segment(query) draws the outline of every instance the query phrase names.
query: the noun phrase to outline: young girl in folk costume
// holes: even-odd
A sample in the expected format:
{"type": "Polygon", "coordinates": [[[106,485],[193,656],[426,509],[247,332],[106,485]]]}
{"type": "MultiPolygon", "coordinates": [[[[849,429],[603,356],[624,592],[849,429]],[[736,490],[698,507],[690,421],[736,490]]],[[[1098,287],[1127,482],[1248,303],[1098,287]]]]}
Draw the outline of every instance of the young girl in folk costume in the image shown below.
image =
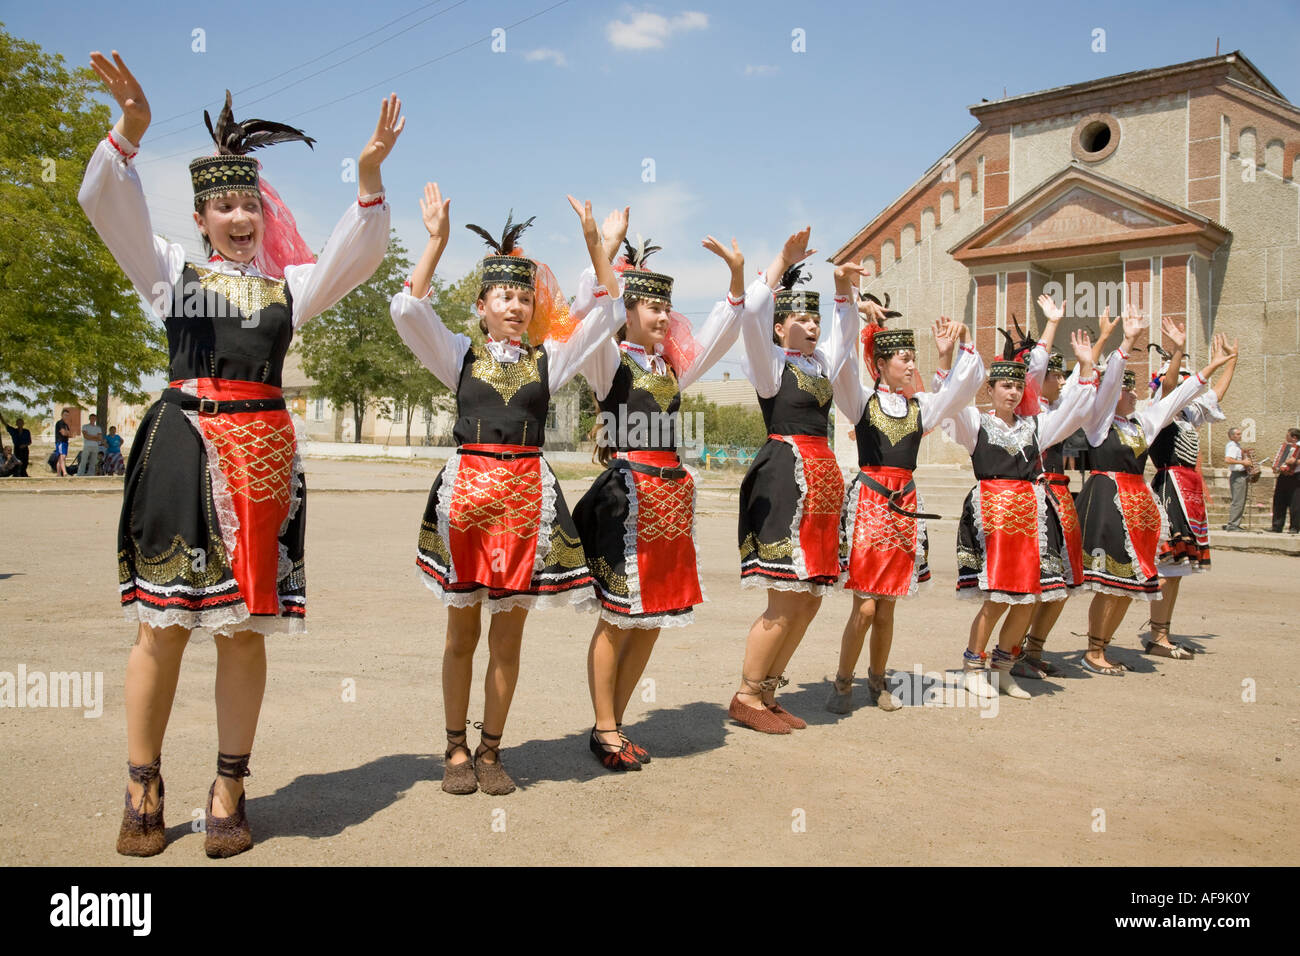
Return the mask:
{"type": "MultiPolygon", "coordinates": [[[[1113,418],[1088,430],[1091,472],[1076,502],[1083,529],[1085,586],[1095,591],[1088,617],[1088,649],[1082,661],[1085,670],[1108,676],[1122,676],[1127,667],[1111,662],[1104,652],[1133,598],[1154,602],[1161,591],[1156,554],[1168,535],[1168,519],[1157,497],[1142,477],[1150,450],[1147,436],[1157,436],[1205,387],[1210,375],[1236,355],[1217,339],[1214,358],[1198,375],[1189,377],[1168,394],[1137,411],[1136,377],[1132,369],[1122,372],[1123,386],[1113,418]]],[[[1130,314],[1125,316],[1125,342],[1131,345],[1130,326],[1130,314]]]]}
{"type": "MultiPolygon", "coordinates": [[[[683,468],[676,451],[681,391],[708,370],[735,343],[744,302],[744,260],[734,240],[730,251],[710,235],[702,244],[726,262],[730,272],[730,291],[714,308],[696,337],[685,317],[671,309],[672,277],[645,269],[647,256],[658,248],[641,239],[620,261],[624,292],[615,309],[627,318],[617,341],[607,339],[588,359],[582,370],[592,387],[601,411],[600,458],[608,467],[575,507],[574,516],[591,569],[601,610],[588,654],[588,678],[595,716],[589,747],[608,770],[635,771],[651,760],[648,752],[621,733],[622,717],[662,627],[685,626],[693,621],[693,606],[704,600],[699,574],[694,518],[695,488],[692,476],[683,468]]],[[[595,279],[590,270],[584,277],[584,287],[595,279]]]]}
{"type": "MultiPolygon", "coordinates": [[[[810,228],[789,237],[765,275],[748,288],[742,325],[746,373],[756,389],[769,439],[757,454],[741,485],[739,528],[742,586],[768,589],[768,606],[752,627],[747,640],[740,687],[730,703],[729,713],[737,721],[761,732],[785,734],[807,725],[775,702],[774,693],[785,681],[782,673],[817,611],[822,597],[839,581],[839,522],[844,493],[842,475],[827,438],[832,395],[830,349],[822,348],[818,294],[794,289],[802,279],[799,263],[815,251],[806,251],[810,228]]],[[[852,309],[850,285],[862,272],[854,265],[836,276],[836,309],[852,309]]]]}
{"type": "Polygon", "coordinates": [[[219,153],[191,162],[196,224],[213,253],[206,263],[189,262],[182,247],[154,237],[139,178],[131,162],[150,123],[150,109],[138,82],[115,51],[112,60],[93,52],[92,65],[124,112],[91,160],[79,196],[83,208],[123,270],[166,326],[171,383],[138,427],[126,477],[119,540],[121,603],[139,631],[127,665],[125,692],[130,780],[117,851],[129,855],[156,855],[165,845],[160,754],[186,641],[196,628],[216,634],[217,776],[207,798],[205,848],[208,856],[230,856],[252,846],[243,790],[266,679],[265,633],[304,631],[304,492],[293,430],[280,389],[282,365],[293,334],[304,322],[331,307],[376,270],[387,247],[390,223],[379,170],[404,126],[396,96],[384,101],[377,129],[359,159],[359,190],[315,264],[282,203],[259,177],[257,161],[245,154],[256,147],[305,137],[295,129],[258,120],[234,123],[228,96],[213,133],[219,153]]]}
{"type": "MultiPolygon", "coordinates": [[[[1143,643],[1147,654],[1176,659],[1191,659],[1194,653],[1188,646],[1171,643],[1169,636],[1170,624],[1182,577],[1211,569],[1204,482],[1199,469],[1199,440],[1197,429],[1205,423],[1226,420],[1220,405],[1231,382],[1236,365],[1237,343],[1229,350],[1224,336],[1215,334],[1216,349],[1232,356],[1216,383],[1182,409],[1151,443],[1150,454],[1156,473],[1150,485],[1168,519],[1168,537],[1157,552],[1157,568],[1161,581],[1160,597],[1151,603],[1151,640],[1143,643]]],[[[1165,362],[1151,382],[1152,395],[1168,396],[1192,372],[1183,365],[1186,330],[1165,319],[1165,340],[1173,344],[1172,354],[1165,353],[1165,362]]]]}
{"type": "Polygon", "coordinates": [[[847,323],[836,335],[839,352],[832,360],[839,370],[834,380],[835,404],[853,425],[860,469],[848,490],[841,528],[841,549],[846,588],[854,592],[853,605],[842,636],[838,668],[826,707],[830,712],[843,714],[851,711],[853,678],[867,630],[871,629],[867,686],[873,703],[889,712],[902,706],[886,689],[886,667],[892,642],[895,601],[915,594],[929,580],[928,543],[922,503],[912,480],[922,437],[974,398],[983,378],[984,365],[970,345],[956,346],[965,336],[965,326],[942,318],[932,328],[938,350],[941,383],[935,392],[916,392],[915,337],[912,329],[885,329],[881,320],[902,314],[883,310],[873,301],[861,305],[870,322],[861,334],[863,353],[876,387],[869,389],[861,383],[857,358],[858,320],[855,310],[837,310],[837,320],[847,323]],[[960,351],[955,369],[953,363],[954,351],[960,351]]]}
{"type": "MultiPolygon", "coordinates": [[[[422,521],[416,562],[425,584],[449,607],[442,677],[448,745],[442,790],[452,793],[510,794],[516,787],[502,766],[498,750],[517,680],[522,632],[530,608],[590,604],[592,581],[578,536],[555,475],[541,456],[550,397],[577,372],[582,362],[621,324],[621,309],[605,306],[582,318],[571,314],[548,268],[524,256],[517,238],[532,221],[507,225],[499,241],[477,226],[468,226],[487,239],[493,252],[482,261],[483,278],[477,306],[484,342],[447,330],[429,304],[430,282],[449,235],[448,207],[435,184],[427,184],[421,208],[430,240],[412,275],[409,290],[394,295],[390,309],[399,334],[423,364],[457,395],[457,418],[454,430],[458,451],[434,480],[422,521]],[[481,743],[471,756],[465,734],[474,653],[481,633],[481,606],[486,603],[490,612],[489,647],[481,743]]],[[[600,288],[594,298],[617,286],[591,213],[569,197],[582,223],[600,288]]]]}
{"type": "Polygon", "coordinates": [[[1081,367],[1078,387],[1066,392],[1060,408],[1050,411],[1036,411],[1037,398],[1024,405],[1026,368],[1020,361],[994,360],[987,376],[993,407],[985,414],[970,406],[953,415],[952,437],[970,453],[977,483],[966,499],[957,535],[958,596],[983,602],[970,628],[969,644],[963,655],[966,690],[983,697],[994,697],[1000,692],[1023,700],[1029,697],[1010,674],[1036,602],[1064,599],[1069,560],[1062,552],[1056,498],[1040,484],[1039,449],[1061,441],[1085,420],[1096,387],[1087,333],[1076,332],[1071,341],[1081,367]],[[992,683],[985,668],[985,650],[996,622],[1006,613],[991,660],[998,680],[992,683]]]}

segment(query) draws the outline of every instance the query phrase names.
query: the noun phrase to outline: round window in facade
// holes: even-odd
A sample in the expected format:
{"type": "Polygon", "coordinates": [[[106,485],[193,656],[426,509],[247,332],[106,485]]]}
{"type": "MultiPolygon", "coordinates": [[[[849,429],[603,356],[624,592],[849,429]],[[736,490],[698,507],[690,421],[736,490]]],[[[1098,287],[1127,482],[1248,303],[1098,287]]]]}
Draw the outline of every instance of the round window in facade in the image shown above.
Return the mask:
{"type": "Polygon", "coordinates": [[[1117,120],[1109,114],[1096,113],[1083,117],[1075,127],[1072,137],[1072,151],[1074,156],[1081,161],[1093,163],[1103,160],[1110,156],[1118,145],[1120,137],[1120,128],[1117,120]]]}

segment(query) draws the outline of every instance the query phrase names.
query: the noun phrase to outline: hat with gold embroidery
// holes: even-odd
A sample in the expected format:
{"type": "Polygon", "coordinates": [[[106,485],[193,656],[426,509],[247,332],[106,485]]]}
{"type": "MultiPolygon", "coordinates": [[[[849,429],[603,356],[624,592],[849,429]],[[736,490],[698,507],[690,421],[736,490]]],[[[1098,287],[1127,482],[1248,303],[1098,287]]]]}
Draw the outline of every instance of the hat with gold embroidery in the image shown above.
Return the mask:
{"type": "Polygon", "coordinates": [[[988,381],[991,383],[997,380],[1007,380],[1019,383],[1023,385],[1026,380],[1026,367],[1024,363],[1014,360],[995,360],[989,366],[988,381]]]}
{"type": "Polygon", "coordinates": [[[644,268],[645,260],[653,253],[662,249],[658,246],[652,245],[649,239],[643,239],[638,233],[636,247],[624,238],[626,267],[621,270],[624,281],[624,295],[640,300],[655,301],[671,306],[672,276],[650,271],[644,268]]]}
{"type": "Polygon", "coordinates": [[[1064,371],[1064,354],[1053,350],[1049,357],[1047,367],[1047,371],[1064,371]]]}
{"type": "Polygon", "coordinates": [[[477,224],[465,224],[467,228],[481,236],[496,253],[487,255],[482,261],[482,276],[480,294],[493,286],[505,286],[531,290],[536,288],[536,263],[523,255],[518,245],[519,236],[534,222],[535,216],[519,223],[513,223],[513,212],[511,209],[501,236],[499,240],[477,224]]]}
{"type": "Polygon", "coordinates": [[[795,286],[809,280],[812,276],[797,262],[785,270],[775,293],[775,318],[779,320],[792,314],[805,313],[819,314],[819,293],[796,289],[795,286]]]}
{"type": "Polygon", "coordinates": [[[189,165],[196,207],[200,207],[210,198],[232,192],[259,194],[259,162],[246,154],[256,149],[282,142],[303,141],[311,148],[315,140],[298,129],[279,123],[258,119],[237,122],[233,119],[231,93],[227,89],[224,105],[214,126],[208,112],[204,111],[205,123],[217,147],[217,155],[195,158],[189,165]]]}

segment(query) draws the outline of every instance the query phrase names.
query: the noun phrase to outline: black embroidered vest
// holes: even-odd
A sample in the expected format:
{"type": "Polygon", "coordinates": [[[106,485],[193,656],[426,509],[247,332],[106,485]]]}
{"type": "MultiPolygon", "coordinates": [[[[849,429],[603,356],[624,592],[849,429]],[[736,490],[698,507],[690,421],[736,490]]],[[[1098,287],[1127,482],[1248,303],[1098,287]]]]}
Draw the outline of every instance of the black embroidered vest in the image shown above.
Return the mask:
{"type": "Polygon", "coordinates": [[[164,321],[168,342],[170,380],[213,378],[258,382],[280,387],[283,363],[293,335],[291,302],[287,283],[267,278],[226,274],[187,262],[173,291],[171,314],[164,321]]]}
{"type": "Polygon", "coordinates": [[[631,356],[621,350],[621,360],[607,395],[597,403],[606,416],[607,438],[617,450],[658,450],[675,451],[677,447],[676,422],[682,399],[671,365],[666,375],[657,375],[642,368],[631,356]]]}
{"type": "Polygon", "coordinates": [[[1152,443],[1149,452],[1152,463],[1158,468],[1173,466],[1195,467],[1199,451],[1199,435],[1197,429],[1190,423],[1176,417],[1174,422],[1166,426],[1152,443]]]}
{"type": "Polygon", "coordinates": [[[502,363],[495,360],[485,345],[477,343],[471,346],[464,359],[457,387],[457,419],[453,434],[457,444],[504,444],[543,447],[545,438],[545,426],[550,400],[546,353],[540,348],[524,353],[515,363],[502,363]]]}
{"type": "Polygon", "coordinates": [[[977,480],[1001,479],[1034,480],[1040,475],[1037,439],[1037,419],[1032,417],[1018,417],[1014,426],[1007,428],[1000,420],[985,412],[982,416],[975,450],[972,454],[972,465],[977,480]]]}
{"type": "Polygon", "coordinates": [[[1092,470],[1097,471],[1126,473],[1140,475],[1144,472],[1149,449],[1140,425],[1138,427],[1138,435],[1132,438],[1122,435],[1113,422],[1102,444],[1091,449],[1089,455],[1089,463],[1092,470]]]}
{"type": "Polygon", "coordinates": [[[858,450],[858,467],[878,466],[902,468],[910,471],[915,470],[923,431],[919,402],[914,398],[907,400],[907,413],[899,417],[890,416],[880,404],[878,393],[873,392],[868,400],[862,418],[855,424],[855,438],[858,450]]]}
{"type": "Polygon", "coordinates": [[[828,378],[809,374],[788,362],[784,366],[779,391],[769,398],[759,397],[759,404],[768,434],[801,435],[824,437],[828,436],[828,420],[832,399],[832,387],[828,378]]]}

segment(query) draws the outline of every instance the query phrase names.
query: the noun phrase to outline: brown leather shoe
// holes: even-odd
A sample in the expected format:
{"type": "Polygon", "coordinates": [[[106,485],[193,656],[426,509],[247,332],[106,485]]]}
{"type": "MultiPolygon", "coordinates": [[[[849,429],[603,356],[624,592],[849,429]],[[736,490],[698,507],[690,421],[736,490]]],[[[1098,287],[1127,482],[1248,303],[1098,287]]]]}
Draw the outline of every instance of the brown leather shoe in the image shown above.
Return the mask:
{"type": "Polygon", "coordinates": [[[499,752],[501,736],[482,732],[480,745],[475,751],[473,765],[479,789],[484,793],[491,795],[504,795],[514,792],[516,785],[501,765],[499,752]],[[482,758],[489,753],[496,759],[490,761],[482,758]]]}
{"type": "Polygon", "coordinates": [[[156,855],[162,852],[166,844],[166,836],[163,815],[165,788],[160,772],[161,755],[149,764],[143,765],[128,764],[128,774],[131,780],[142,784],[144,790],[138,810],[133,804],[129,789],[126,793],[124,813],[116,848],[117,852],[123,855],[143,857],[156,855]],[[143,812],[149,793],[149,785],[156,777],[158,781],[157,808],[149,812],[143,812]]]}
{"type": "Polygon", "coordinates": [[[767,706],[767,710],[771,713],[775,715],[794,730],[807,729],[807,723],[803,720],[792,714],[775,702],[767,706]]]}
{"type": "Polygon", "coordinates": [[[473,757],[468,748],[465,731],[447,731],[448,746],[444,753],[444,776],[440,787],[445,792],[458,795],[472,794],[478,790],[478,784],[474,769],[473,757]],[[469,759],[457,764],[451,764],[450,759],[457,750],[463,750],[469,759]]]}
{"type": "Polygon", "coordinates": [[[749,707],[740,701],[738,695],[734,695],[727,711],[731,717],[740,723],[750,728],[764,733],[775,734],[789,734],[793,732],[791,726],[775,714],[767,709],[749,707]]]}
{"type": "MultiPolygon", "coordinates": [[[[228,817],[214,817],[213,808],[216,780],[210,787],[205,817],[205,854],[211,858],[228,858],[250,849],[253,844],[251,829],[245,813],[246,795],[241,793],[235,812],[228,817]]],[[[217,775],[233,779],[241,779],[251,775],[248,769],[250,754],[230,755],[219,753],[217,775]]]]}

